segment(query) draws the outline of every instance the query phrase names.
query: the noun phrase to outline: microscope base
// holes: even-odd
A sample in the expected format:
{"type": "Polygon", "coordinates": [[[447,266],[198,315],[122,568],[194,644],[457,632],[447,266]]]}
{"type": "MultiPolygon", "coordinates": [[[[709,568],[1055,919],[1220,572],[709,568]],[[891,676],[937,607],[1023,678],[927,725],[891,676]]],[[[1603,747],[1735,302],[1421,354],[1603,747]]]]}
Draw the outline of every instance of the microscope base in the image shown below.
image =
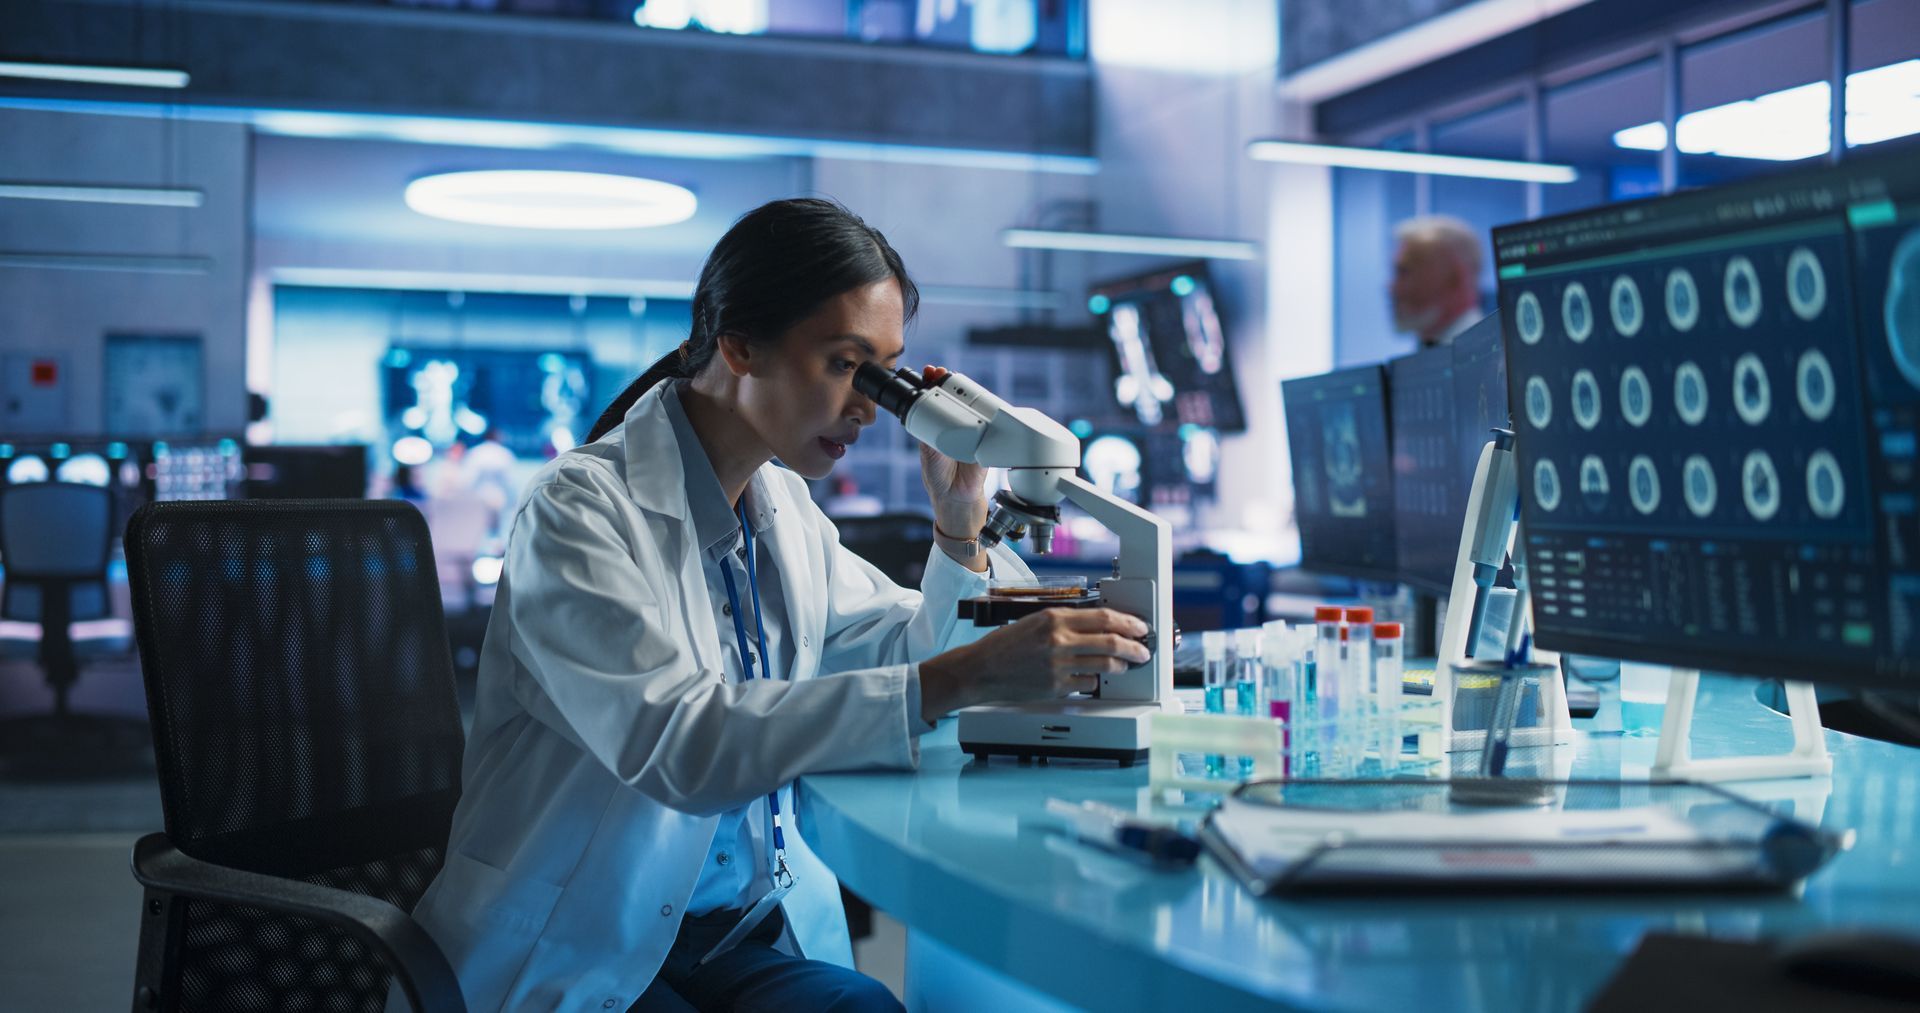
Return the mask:
{"type": "Polygon", "coordinates": [[[1151,718],[1163,709],[1153,702],[1109,702],[1086,699],[972,707],[959,712],[957,735],[960,748],[982,762],[994,755],[1013,756],[1025,761],[1035,757],[1056,757],[1113,760],[1126,767],[1148,758],[1151,718]]]}

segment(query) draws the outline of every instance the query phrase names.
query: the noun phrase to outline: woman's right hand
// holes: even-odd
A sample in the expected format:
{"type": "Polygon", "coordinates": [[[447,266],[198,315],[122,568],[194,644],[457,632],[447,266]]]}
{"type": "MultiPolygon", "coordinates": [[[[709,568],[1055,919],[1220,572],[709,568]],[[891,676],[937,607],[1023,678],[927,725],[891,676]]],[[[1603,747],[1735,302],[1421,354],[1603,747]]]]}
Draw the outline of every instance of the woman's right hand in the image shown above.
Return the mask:
{"type": "Polygon", "coordinates": [[[1109,609],[1050,608],[1039,611],[991,632],[975,643],[943,653],[920,663],[922,714],[930,722],[956,709],[981,703],[1048,699],[1097,688],[1100,673],[1120,672],[1150,659],[1149,649],[1138,640],[1149,632],[1148,624],[1137,617],[1109,609]]]}

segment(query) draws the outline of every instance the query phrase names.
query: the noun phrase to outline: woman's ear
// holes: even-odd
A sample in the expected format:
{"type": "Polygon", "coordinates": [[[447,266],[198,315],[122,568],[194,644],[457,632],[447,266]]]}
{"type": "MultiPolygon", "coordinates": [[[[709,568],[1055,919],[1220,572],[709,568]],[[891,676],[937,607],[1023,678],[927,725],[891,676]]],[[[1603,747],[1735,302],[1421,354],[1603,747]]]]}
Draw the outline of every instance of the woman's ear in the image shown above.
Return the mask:
{"type": "Polygon", "coordinates": [[[716,340],[716,351],[726,369],[735,377],[746,377],[751,371],[751,343],[743,334],[728,332],[718,336],[716,340]]]}

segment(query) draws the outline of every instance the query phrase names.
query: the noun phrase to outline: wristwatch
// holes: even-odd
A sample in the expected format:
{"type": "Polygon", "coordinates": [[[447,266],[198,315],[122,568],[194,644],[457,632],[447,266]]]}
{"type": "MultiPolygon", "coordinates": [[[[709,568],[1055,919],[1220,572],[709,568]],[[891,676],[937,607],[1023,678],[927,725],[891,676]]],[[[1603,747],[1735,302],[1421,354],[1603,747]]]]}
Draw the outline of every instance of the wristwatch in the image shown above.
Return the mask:
{"type": "Polygon", "coordinates": [[[971,538],[963,539],[945,532],[935,523],[934,528],[937,539],[951,544],[954,551],[963,559],[971,559],[980,554],[980,547],[977,535],[971,538]]]}

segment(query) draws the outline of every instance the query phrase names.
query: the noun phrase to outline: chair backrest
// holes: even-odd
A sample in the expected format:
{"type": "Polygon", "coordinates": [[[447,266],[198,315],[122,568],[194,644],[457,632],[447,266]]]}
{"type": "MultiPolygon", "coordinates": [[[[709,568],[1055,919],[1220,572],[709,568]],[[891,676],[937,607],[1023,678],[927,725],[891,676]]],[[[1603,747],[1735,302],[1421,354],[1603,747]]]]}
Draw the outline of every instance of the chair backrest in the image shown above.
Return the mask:
{"type": "Polygon", "coordinates": [[[917,588],[934,541],[934,524],[928,516],[910,513],[895,513],[863,517],[835,518],[834,523],[839,533],[841,544],[878,568],[897,584],[909,588],[917,588]]]}
{"type": "Polygon", "coordinates": [[[111,490],[95,485],[48,481],[0,488],[0,563],[5,565],[6,585],[0,600],[0,614],[13,620],[40,621],[46,608],[44,583],[59,582],[67,588],[70,604],[66,612],[69,620],[98,618],[107,614],[106,572],[111,548],[113,505],[111,490]]]}
{"type": "MultiPolygon", "coordinates": [[[[420,513],[400,501],[243,500],[149,503],[131,518],[125,539],[136,627],[168,837],[180,851],[203,861],[360,892],[411,910],[441,865],[457,794],[463,737],[430,539],[420,513]]],[[[310,922],[195,901],[181,951],[181,995],[215,997],[233,989],[278,988],[267,967],[283,958],[303,967],[351,941],[310,922]]],[[[386,977],[339,970],[332,988],[350,998],[341,1008],[379,1009],[386,977]]],[[[304,977],[292,987],[313,993],[316,982],[304,977]]]]}

